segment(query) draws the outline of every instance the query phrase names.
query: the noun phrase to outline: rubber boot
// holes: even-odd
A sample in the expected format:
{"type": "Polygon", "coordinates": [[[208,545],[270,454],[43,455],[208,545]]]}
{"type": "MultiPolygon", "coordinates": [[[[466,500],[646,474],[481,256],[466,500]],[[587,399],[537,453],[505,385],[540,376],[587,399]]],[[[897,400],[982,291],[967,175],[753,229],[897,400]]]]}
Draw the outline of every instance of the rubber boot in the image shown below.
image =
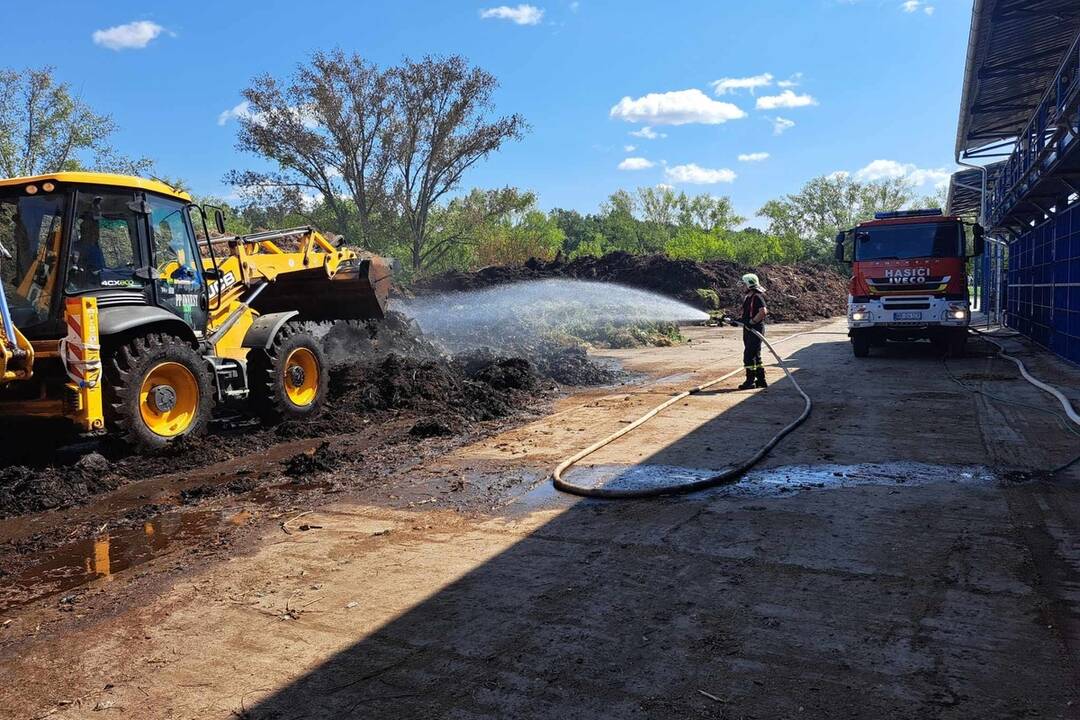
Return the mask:
{"type": "Polygon", "coordinates": [[[765,371],[763,367],[761,367],[756,370],[754,386],[756,388],[766,388],[767,384],[765,375],[765,371]]]}
{"type": "Polygon", "coordinates": [[[752,389],[755,385],[755,371],[751,369],[746,369],[746,379],[743,384],[739,385],[737,389],[744,390],[748,389],[752,389]]]}

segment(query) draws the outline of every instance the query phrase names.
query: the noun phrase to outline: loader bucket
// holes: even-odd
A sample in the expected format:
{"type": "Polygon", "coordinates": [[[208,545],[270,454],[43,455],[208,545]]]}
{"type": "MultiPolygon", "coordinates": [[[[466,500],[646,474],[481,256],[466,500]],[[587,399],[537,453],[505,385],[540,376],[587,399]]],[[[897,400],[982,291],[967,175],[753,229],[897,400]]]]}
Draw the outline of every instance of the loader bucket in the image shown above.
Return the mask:
{"type": "Polygon", "coordinates": [[[317,321],[382,319],[385,315],[392,275],[388,262],[380,257],[366,257],[341,266],[331,279],[323,267],[280,274],[252,304],[259,313],[298,311],[302,320],[317,321]]]}

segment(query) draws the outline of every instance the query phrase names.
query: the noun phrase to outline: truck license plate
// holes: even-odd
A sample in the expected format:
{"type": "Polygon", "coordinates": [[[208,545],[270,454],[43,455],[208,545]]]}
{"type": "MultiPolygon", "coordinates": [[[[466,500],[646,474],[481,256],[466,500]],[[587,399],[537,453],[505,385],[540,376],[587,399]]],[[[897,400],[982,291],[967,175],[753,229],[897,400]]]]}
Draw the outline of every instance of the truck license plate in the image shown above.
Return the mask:
{"type": "Polygon", "coordinates": [[[922,320],[922,312],[894,312],[894,319],[899,321],[902,320],[922,320]]]}

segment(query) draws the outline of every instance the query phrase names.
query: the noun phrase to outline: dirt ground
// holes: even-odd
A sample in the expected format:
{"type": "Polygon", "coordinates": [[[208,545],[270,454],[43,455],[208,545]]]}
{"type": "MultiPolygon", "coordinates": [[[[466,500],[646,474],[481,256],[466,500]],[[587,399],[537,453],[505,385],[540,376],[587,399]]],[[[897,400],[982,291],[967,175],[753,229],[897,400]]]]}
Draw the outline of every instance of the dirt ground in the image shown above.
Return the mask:
{"type": "MultiPolygon", "coordinates": [[[[590,502],[555,493],[545,478],[558,460],[619,428],[668,396],[739,365],[736,329],[689,328],[689,346],[608,351],[644,381],[569,395],[525,424],[491,425],[471,443],[438,437],[410,442],[393,468],[350,490],[333,469],[258,494],[210,496],[115,534],[103,533],[50,548],[45,558],[18,549],[94,514],[94,507],[0,521],[0,604],[0,716],[16,718],[513,718],[1021,718],[1080,718],[1080,464],[1052,478],[1039,473],[1080,453],[1080,442],[1046,412],[973,393],[949,378],[1006,399],[1048,409],[1054,404],[979,342],[969,358],[944,363],[925,345],[880,348],[867,360],[854,359],[839,322],[770,327],[772,338],[814,329],[777,346],[816,405],[808,421],[780,444],[759,468],[736,483],[700,493],[646,501],[590,502]]],[[[777,368],[770,368],[771,388],[760,392],[732,392],[737,380],[687,400],[569,471],[574,482],[643,483],[708,475],[745,457],[801,410],[801,399],[777,368]]],[[[1012,342],[1034,373],[1063,388],[1080,406],[1080,370],[1012,342]]],[[[97,499],[97,513],[142,501],[193,481],[175,477],[141,480],[97,499]]],[[[316,445],[298,442],[204,471],[217,483],[316,445]]],[[[371,428],[341,436],[360,453],[371,428]]]]}

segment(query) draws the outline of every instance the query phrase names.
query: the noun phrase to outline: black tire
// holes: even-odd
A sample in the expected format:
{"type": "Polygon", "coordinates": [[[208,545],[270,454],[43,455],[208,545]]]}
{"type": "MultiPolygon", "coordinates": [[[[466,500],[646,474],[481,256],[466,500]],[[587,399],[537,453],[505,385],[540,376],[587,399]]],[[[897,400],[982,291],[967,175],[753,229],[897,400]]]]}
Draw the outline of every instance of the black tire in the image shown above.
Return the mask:
{"type": "Polygon", "coordinates": [[[869,336],[864,333],[856,333],[851,336],[852,351],[855,357],[860,358],[869,357],[871,344],[869,336]]]}
{"type": "Polygon", "coordinates": [[[215,398],[211,374],[206,362],[188,342],[171,335],[160,333],[151,333],[132,339],[111,351],[105,359],[103,389],[106,424],[123,440],[134,445],[151,449],[163,447],[172,440],[182,437],[193,437],[204,433],[212,416],[215,398]],[[162,388],[162,396],[152,392],[143,402],[142,391],[144,383],[153,383],[155,377],[161,380],[153,389],[162,388]],[[180,381],[170,382],[170,377],[180,381]]]}
{"type": "Polygon", "coordinates": [[[968,333],[966,329],[952,332],[948,337],[947,348],[948,355],[953,358],[962,358],[966,353],[966,346],[968,333]]]}
{"type": "Polygon", "coordinates": [[[252,408],[265,422],[274,423],[284,420],[309,418],[319,413],[326,400],[328,381],[328,363],[321,344],[311,332],[298,323],[287,323],[277,334],[267,350],[253,349],[248,356],[248,375],[252,408]],[[303,390],[312,394],[310,401],[299,402],[296,393],[303,390]],[[305,366],[295,360],[301,354],[305,361],[314,361],[315,367],[305,366]],[[294,370],[300,366],[299,374],[294,370]]]}

